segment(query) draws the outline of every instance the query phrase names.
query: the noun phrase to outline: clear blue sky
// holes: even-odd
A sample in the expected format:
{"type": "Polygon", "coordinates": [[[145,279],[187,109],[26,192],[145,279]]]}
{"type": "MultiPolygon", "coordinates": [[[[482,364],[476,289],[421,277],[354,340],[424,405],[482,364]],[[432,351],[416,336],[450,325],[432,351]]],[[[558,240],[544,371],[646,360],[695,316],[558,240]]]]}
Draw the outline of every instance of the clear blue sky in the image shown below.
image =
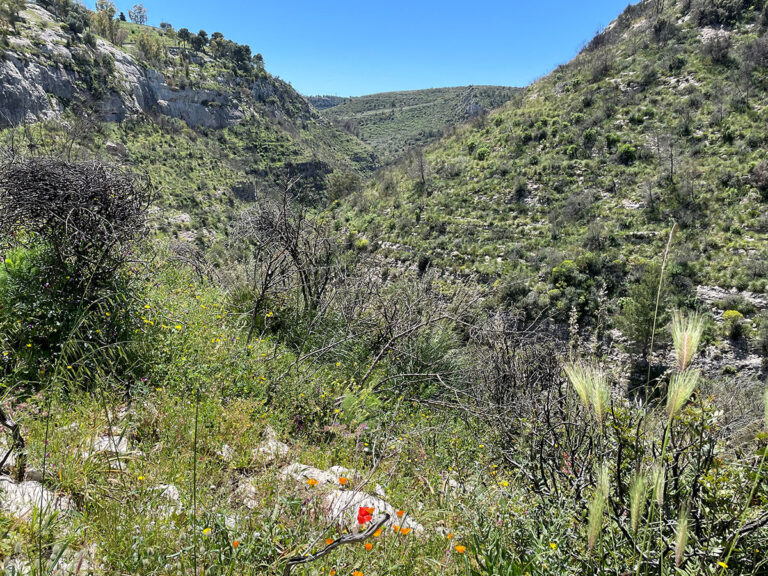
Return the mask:
{"type": "MultiPolygon", "coordinates": [[[[168,20],[175,28],[187,27],[192,31],[222,32],[227,38],[250,45],[254,52],[263,54],[268,71],[291,83],[300,92],[307,95],[323,94],[353,96],[386,91],[475,84],[523,86],[571,59],[599,28],[606,26],[627,6],[628,0],[289,0],[143,0],[152,25],[168,20]]],[[[135,0],[116,0],[117,7],[126,12],[135,0]]]]}

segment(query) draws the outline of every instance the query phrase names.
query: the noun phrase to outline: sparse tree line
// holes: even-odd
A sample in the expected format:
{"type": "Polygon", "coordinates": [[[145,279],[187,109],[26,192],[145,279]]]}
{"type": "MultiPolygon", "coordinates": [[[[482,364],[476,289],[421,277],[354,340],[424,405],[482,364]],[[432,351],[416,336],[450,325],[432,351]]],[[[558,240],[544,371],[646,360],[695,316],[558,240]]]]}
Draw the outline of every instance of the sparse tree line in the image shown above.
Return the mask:
{"type": "MultiPolygon", "coordinates": [[[[128,20],[143,27],[148,23],[148,12],[145,6],[139,2],[129,9],[127,19],[124,13],[120,13],[112,0],[97,0],[94,11],[90,11],[80,3],[72,0],[38,0],[37,3],[57,16],[64,22],[68,30],[87,45],[96,47],[95,34],[120,47],[128,40],[129,32],[121,23],[128,20]]],[[[226,39],[222,33],[216,32],[209,36],[204,29],[195,34],[184,27],[176,31],[170,23],[162,22],[159,27],[166,38],[180,42],[182,47],[198,52],[209,50],[212,56],[232,62],[235,68],[246,72],[252,69],[263,70],[264,60],[261,54],[253,55],[250,47],[226,39]]],[[[137,36],[136,45],[141,54],[150,62],[157,65],[162,64],[166,57],[166,46],[160,34],[142,30],[137,36]]],[[[0,34],[4,38],[14,31],[26,2],[25,0],[0,0],[0,34]]]]}

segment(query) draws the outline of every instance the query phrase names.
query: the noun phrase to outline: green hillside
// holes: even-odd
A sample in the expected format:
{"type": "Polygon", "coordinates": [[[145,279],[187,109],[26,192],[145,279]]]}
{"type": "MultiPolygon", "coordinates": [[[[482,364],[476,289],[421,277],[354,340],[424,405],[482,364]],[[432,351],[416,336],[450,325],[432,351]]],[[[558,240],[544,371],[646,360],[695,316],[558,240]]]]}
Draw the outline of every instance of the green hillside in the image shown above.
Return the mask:
{"type": "MultiPolygon", "coordinates": [[[[324,116],[370,145],[385,163],[394,160],[410,149],[429,144],[441,136],[447,129],[500,106],[514,97],[519,89],[493,86],[471,86],[383,93],[339,100],[337,104],[331,106],[323,105],[319,108],[324,116]]],[[[313,104],[318,100],[309,99],[313,104]]]]}
{"type": "Polygon", "coordinates": [[[598,287],[604,282],[610,298],[626,297],[629,285],[662,256],[674,224],[672,271],[680,298],[693,296],[697,284],[764,292],[768,262],[766,204],[768,199],[766,142],[768,137],[765,17],[758,6],[724,1],[717,10],[683,2],[670,4],[659,17],[650,14],[650,3],[631,6],[575,59],[526,89],[521,98],[490,114],[482,123],[463,127],[428,149],[422,166],[413,160],[386,171],[366,193],[341,209],[348,221],[386,256],[415,264],[420,260],[460,276],[475,275],[502,286],[513,302],[522,297],[535,309],[554,308],[566,315],[574,304],[580,311],[594,307],[598,287]]]}

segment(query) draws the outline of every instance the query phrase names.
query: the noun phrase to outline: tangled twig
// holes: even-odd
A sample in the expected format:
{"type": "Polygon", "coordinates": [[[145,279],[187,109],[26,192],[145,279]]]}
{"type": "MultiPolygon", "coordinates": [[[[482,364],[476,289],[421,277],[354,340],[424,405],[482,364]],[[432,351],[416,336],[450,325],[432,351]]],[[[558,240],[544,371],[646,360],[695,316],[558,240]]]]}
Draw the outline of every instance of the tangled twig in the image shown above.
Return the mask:
{"type": "Polygon", "coordinates": [[[373,536],[382,526],[388,522],[390,518],[390,514],[384,514],[364,532],[356,534],[349,534],[341,536],[323,549],[314,554],[295,556],[289,559],[284,570],[284,576],[290,576],[294,567],[303,564],[307,564],[322,558],[341,545],[357,543],[365,540],[373,536]]]}

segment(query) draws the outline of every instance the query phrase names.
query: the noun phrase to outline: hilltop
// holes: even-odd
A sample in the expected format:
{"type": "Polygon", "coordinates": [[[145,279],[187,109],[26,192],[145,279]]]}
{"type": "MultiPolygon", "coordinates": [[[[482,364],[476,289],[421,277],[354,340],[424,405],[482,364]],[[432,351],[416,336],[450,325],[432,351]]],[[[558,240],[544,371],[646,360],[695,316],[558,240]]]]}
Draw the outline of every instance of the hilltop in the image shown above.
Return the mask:
{"type": "Polygon", "coordinates": [[[393,161],[409,150],[429,144],[441,137],[448,129],[483,115],[509,101],[518,93],[518,89],[493,86],[469,86],[382,93],[344,99],[336,97],[310,97],[309,99],[324,116],[370,145],[384,163],[393,161]]]}

